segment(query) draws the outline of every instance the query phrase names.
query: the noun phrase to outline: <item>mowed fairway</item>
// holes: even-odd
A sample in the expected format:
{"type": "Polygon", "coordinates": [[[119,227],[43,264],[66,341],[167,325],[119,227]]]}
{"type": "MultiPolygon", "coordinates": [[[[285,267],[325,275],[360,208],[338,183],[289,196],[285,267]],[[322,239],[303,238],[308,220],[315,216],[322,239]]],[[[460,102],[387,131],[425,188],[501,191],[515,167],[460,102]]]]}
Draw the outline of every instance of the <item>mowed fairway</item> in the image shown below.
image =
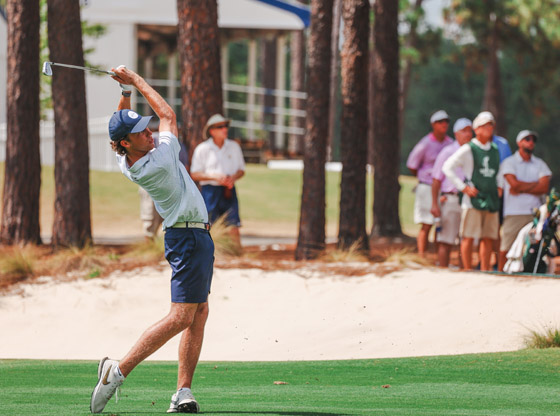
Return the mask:
{"type": "MultiPolygon", "coordinates": [[[[302,362],[204,362],[199,365],[195,377],[194,393],[201,405],[202,412],[207,415],[291,415],[295,416],[366,415],[560,415],[560,350],[549,349],[490,354],[396,359],[302,362]]],[[[91,390],[96,382],[97,362],[2,360],[0,364],[0,415],[88,415],[91,390]]],[[[147,362],[140,365],[123,384],[119,404],[112,398],[105,410],[108,415],[152,415],[165,413],[175,386],[176,364],[169,362],[147,362]]]]}

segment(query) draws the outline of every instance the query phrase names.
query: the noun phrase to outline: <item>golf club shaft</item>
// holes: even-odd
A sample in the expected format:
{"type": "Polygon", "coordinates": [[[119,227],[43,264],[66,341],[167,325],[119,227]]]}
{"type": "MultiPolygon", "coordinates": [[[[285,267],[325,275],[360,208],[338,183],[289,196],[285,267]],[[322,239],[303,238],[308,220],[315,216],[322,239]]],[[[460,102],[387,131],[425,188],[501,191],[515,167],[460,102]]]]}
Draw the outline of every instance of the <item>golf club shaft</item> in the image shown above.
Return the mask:
{"type": "Polygon", "coordinates": [[[50,65],[53,66],[57,66],[66,67],[70,68],[83,70],[88,71],[104,73],[110,75],[115,75],[115,73],[111,71],[102,70],[94,68],[91,68],[85,67],[59,63],[51,62],[50,65]]]}

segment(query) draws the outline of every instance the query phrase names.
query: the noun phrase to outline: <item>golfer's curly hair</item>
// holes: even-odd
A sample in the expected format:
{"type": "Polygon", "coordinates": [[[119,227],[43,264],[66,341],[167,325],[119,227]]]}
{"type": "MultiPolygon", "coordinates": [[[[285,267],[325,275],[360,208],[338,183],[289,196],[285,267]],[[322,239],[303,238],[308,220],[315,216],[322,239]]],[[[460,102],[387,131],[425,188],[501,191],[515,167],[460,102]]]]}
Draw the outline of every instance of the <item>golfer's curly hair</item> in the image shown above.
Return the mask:
{"type": "Polygon", "coordinates": [[[117,141],[111,141],[110,143],[112,150],[116,152],[118,154],[123,156],[127,154],[127,150],[121,145],[121,141],[124,140],[126,140],[126,137],[123,138],[117,141]]]}

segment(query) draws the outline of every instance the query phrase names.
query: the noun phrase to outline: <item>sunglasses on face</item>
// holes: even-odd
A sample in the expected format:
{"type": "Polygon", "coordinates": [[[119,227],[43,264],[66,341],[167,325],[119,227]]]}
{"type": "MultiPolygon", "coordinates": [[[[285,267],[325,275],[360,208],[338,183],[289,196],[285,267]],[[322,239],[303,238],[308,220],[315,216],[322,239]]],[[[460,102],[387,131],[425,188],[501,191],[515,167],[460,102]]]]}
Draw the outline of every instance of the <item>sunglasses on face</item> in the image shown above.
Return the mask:
{"type": "Polygon", "coordinates": [[[528,136],[522,139],[525,141],[533,141],[535,144],[537,141],[536,137],[532,136],[528,136]]]}
{"type": "Polygon", "coordinates": [[[228,125],[226,124],[222,125],[220,125],[212,126],[211,129],[217,129],[228,128],[228,125]]]}

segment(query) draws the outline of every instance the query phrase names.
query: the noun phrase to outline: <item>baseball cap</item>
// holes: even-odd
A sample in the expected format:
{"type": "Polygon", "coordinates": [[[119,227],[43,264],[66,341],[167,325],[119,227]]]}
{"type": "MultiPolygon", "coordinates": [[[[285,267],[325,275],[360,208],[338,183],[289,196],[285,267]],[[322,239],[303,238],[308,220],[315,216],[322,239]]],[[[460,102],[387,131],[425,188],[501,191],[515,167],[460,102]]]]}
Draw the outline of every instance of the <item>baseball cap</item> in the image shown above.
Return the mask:
{"type": "Polygon", "coordinates": [[[456,132],[464,129],[464,128],[469,126],[472,127],[472,123],[469,119],[465,118],[459,118],[454,124],[453,128],[453,132],[456,133],[456,132]]]}
{"type": "Polygon", "coordinates": [[[536,132],[528,130],[523,130],[519,132],[516,138],[516,143],[518,143],[528,136],[533,136],[536,138],[538,138],[538,134],[536,132]]]}
{"type": "Polygon", "coordinates": [[[430,118],[430,122],[431,124],[442,120],[449,120],[449,117],[445,110],[439,110],[432,114],[432,115],[430,118]]]}
{"type": "Polygon", "coordinates": [[[495,123],[495,119],[492,113],[488,111],[484,111],[480,113],[479,113],[475,119],[473,121],[473,128],[475,129],[488,123],[495,123]]]}
{"type": "Polygon", "coordinates": [[[231,121],[231,120],[226,118],[220,114],[213,114],[208,120],[204,128],[203,133],[203,137],[208,139],[209,135],[208,133],[210,128],[214,125],[222,123],[226,123],[228,124],[228,126],[231,121]]]}
{"type": "Polygon", "coordinates": [[[109,133],[112,141],[118,141],[125,137],[128,133],[137,133],[143,131],[147,126],[153,116],[149,116],[143,117],[134,111],[127,109],[114,112],[109,122],[109,133]]]}

